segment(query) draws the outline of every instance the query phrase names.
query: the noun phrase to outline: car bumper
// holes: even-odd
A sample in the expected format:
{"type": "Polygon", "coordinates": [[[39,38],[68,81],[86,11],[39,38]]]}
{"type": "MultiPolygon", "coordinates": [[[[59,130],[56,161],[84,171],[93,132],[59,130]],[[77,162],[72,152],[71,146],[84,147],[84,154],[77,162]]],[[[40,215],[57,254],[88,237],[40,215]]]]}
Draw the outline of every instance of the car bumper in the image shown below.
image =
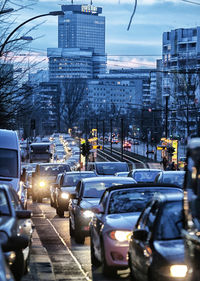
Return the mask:
{"type": "Polygon", "coordinates": [[[128,250],[129,246],[128,242],[119,242],[115,240],[113,240],[108,237],[107,236],[104,240],[104,245],[105,257],[108,265],[124,269],[128,267],[128,250]]]}

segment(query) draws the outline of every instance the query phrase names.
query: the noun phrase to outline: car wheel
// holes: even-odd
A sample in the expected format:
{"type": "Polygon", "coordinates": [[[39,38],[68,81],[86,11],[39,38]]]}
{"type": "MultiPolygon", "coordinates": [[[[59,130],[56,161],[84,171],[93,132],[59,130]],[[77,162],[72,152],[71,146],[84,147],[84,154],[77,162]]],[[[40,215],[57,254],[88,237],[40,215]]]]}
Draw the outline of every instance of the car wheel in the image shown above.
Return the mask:
{"type": "Polygon", "coordinates": [[[115,275],[116,275],[117,271],[117,269],[111,266],[108,266],[107,263],[105,255],[105,251],[103,242],[102,240],[101,247],[101,253],[102,269],[102,273],[106,276],[111,277],[115,275]]]}
{"type": "Polygon", "coordinates": [[[74,231],[72,227],[72,224],[70,218],[69,219],[69,227],[70,237],[74,237],[74,231]]]}
{"type": "Polygon", "coordinates": [[[130,270],[130,277],[132,281],[135,281],[136,280],[134,272],[132,267],[132,263],[131,258],[129,253],[128,255],[128,262],[130,270]]]}
{"type": "Polygon", "coordinates": [[[97,258],[95,257],[94,246],[92,238],[92,235],[90,238],[90,246],[91,260],[92,265],[97,266],[99,265],[99,262],[97,258]]]}
{"type": "Polygon", "coordinates": [[[64,213],[63,209],[62,209],[58,207],[57,206],[56,211],[57,215],[60,217],[64,217],[64,213]]]}
{"type": "Polygon", "coordinates": [[[25,266],[24,261],[24,257],[22,252],[21,250],[16,252],[15,251],[16,257],[14,263],[10,266],[12,272],[14,276],[16,281],[20,281],[21,279],[24,274],[24,270],[25,266]]]}
{"type": "Polygon", "coordinates": [[[79,244],[84,244],[85,240],[85,237],[81,232],[80,228],[78,227],[76,221],[75,223],[75,227],[74,234],[75,242],[79,244]]]}

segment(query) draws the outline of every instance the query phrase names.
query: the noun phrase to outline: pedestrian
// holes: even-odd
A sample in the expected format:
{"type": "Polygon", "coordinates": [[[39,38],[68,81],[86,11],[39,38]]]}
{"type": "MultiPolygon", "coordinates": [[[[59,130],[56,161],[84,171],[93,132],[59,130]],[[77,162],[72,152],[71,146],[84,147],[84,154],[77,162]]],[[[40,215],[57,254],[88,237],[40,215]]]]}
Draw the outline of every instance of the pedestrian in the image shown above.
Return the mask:
{"type": "Polygon", "coordinates": [[[164,171],[165,170],[166,170],[168,163],[168,161],[166,157],[164,155],[162,162],[164,171]]]}

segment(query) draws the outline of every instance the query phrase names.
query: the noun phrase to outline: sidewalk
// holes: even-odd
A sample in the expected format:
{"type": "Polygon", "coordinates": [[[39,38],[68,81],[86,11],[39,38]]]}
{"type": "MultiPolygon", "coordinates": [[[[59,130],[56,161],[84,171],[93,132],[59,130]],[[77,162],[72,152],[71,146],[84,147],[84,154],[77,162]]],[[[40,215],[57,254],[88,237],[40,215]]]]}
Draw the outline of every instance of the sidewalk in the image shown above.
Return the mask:
{"type": "Polygon", "coordinates": [[[33,232],[30,260],[30,266],[29,264],[30,269],[28,273],[23,277],[21,281],[50,281],[55,280],[55,276],[53,272],[52,265],[46,249],[43,247],[39,237],[35,228],[33,232]]]}

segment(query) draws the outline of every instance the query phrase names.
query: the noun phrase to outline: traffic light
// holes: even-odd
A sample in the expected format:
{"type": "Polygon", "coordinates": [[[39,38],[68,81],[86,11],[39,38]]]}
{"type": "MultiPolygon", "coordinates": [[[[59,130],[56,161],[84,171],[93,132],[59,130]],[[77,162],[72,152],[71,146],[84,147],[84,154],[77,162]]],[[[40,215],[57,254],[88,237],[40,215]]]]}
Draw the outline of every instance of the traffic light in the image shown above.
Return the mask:
{"type": "Polygon", "coordinates": [[[86,145],[87,144],[83,143],[81,145],[81,154],[84,156],[86,156],[86,145]]]}
{"type": "Polygon", "coordinates": [[[91,146],[89,142],[87,141],[85,145],[87,146],[85,146],[86,148],[86,155],[89,155],[90,153],[91,146]]]}
{"type": "Polygon", "coordinates": [[[173,147],[169,147],[168,146],[167,151],[172,157],[174,152],[175,152],[175,148],[173,147]]]}

